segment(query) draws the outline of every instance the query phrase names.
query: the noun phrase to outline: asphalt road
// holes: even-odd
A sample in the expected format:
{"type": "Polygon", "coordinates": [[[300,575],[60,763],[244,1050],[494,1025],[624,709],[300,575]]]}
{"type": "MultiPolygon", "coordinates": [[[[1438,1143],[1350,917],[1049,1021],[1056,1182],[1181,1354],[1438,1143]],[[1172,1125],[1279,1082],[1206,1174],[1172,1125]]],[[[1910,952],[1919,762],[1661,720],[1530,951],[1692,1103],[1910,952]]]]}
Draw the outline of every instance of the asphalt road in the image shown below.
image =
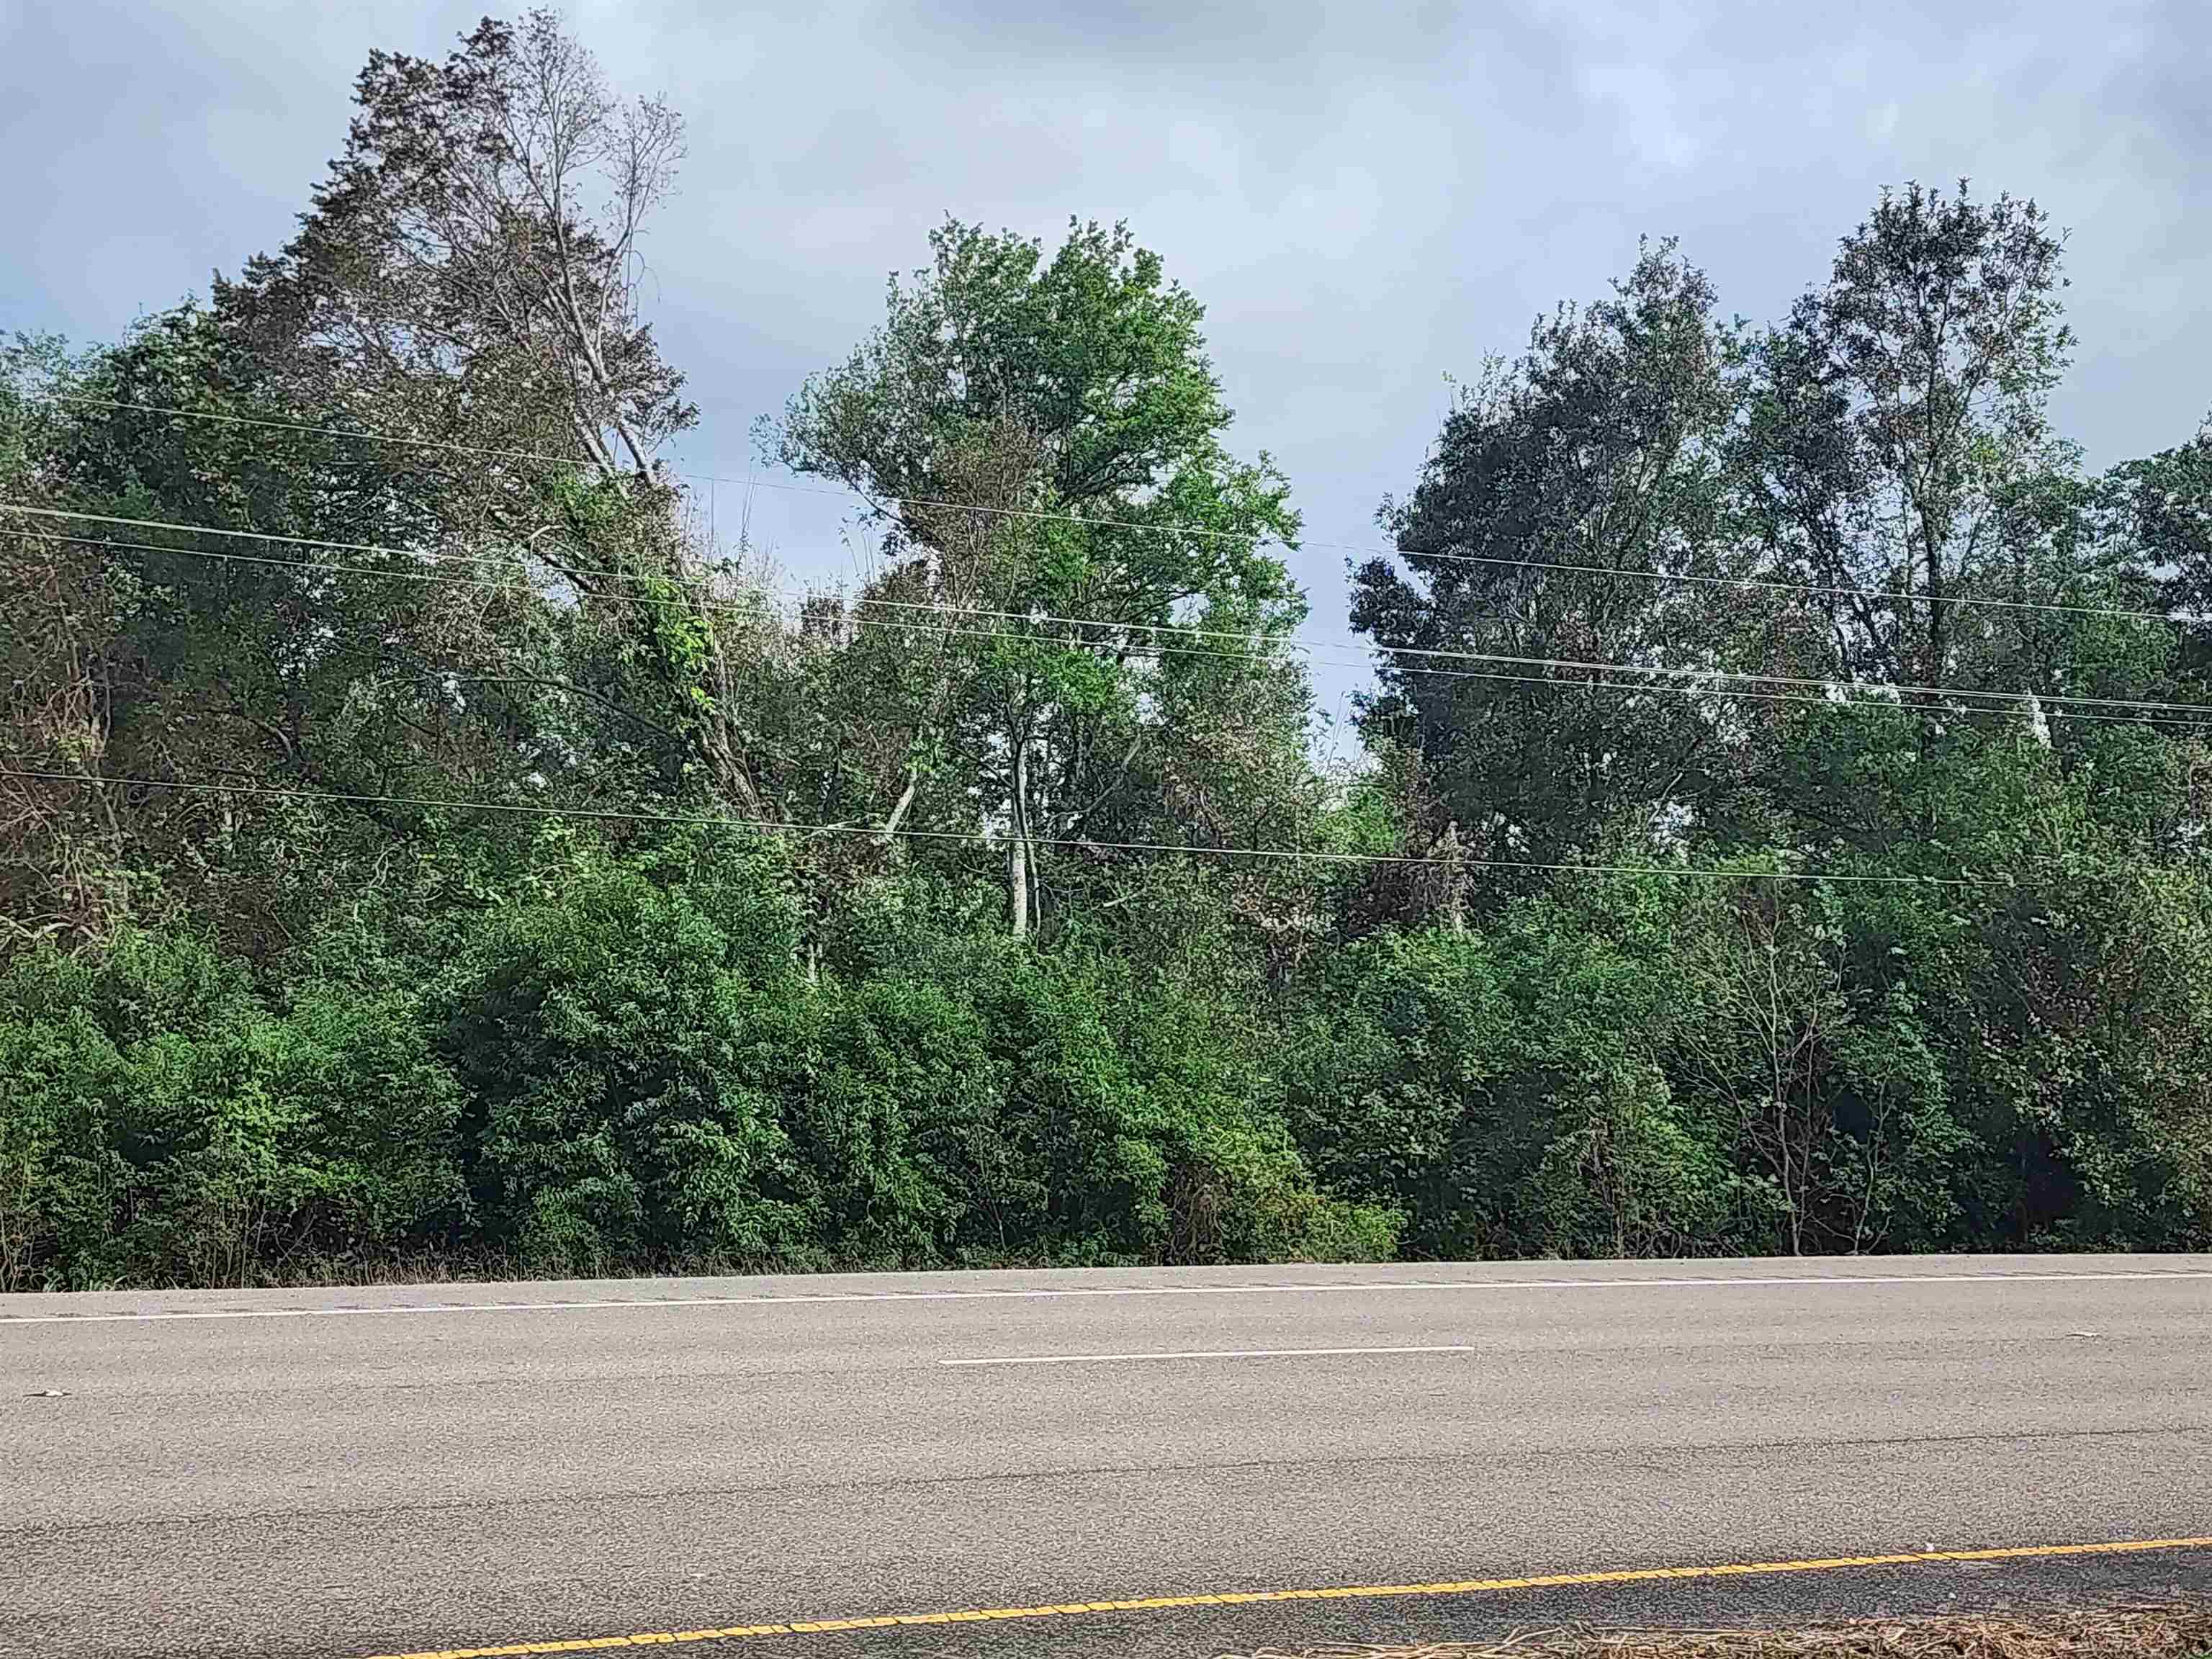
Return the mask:
{"type": "MultiPolygon", "coordinates": [[[[315,1291],[0,1297],[0,1654],[70,1656],[371,1656],[863,1617],[1341,1587],[1392,1586],[2212,1535],[2212,1256],[1269,1269],[638,1281],[315,1291]]],[[[2197,1547],[1159,1607],[707,1641],[701,1653],[1214,1653],[1355,1638],[1475,1634],[1565,1619],[1738,1620],[2212,1588],[2212,1549],[2197,1547]]]]}

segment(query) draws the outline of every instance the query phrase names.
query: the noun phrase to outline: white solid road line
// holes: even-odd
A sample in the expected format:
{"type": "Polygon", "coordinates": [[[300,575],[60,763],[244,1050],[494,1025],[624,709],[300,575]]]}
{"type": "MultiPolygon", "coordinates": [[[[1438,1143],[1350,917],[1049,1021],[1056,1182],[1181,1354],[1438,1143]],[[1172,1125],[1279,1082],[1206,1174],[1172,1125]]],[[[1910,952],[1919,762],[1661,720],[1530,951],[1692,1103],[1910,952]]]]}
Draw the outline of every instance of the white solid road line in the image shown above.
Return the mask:
{"type": "Polygon", "coordinates": [[[1328,1356],[1467,1353],[1477,1351],[1470,1344],[1413,1346],[1364,1346],[1237,1351],[1182,1351],[959,1358],[940,1358],[939,1365],[948,1367],[1066,1364],[1139,1361],[1259,1359],[1328,1356]]]}
{"type": "Polygon", "coordinates": [[[800,1305],[853,1303],[1047,1299],[1132,1297],[1288,1295],[1573,1290],[1612,1291],[1681,1288],[1742,1289],[1939,1284],[2108,1282],[2212,1279],[2212,1269],[2179,1270],[1682,1277],[1286,1282],[1234,1285],[1075,1286],[996,1289],[766,1293],[754,1295],[372,1304],[347,1306],[154,1310],[123,1312],[0,1314],[0,1326],[64,1323],[133,1322],[800,1305]]]}

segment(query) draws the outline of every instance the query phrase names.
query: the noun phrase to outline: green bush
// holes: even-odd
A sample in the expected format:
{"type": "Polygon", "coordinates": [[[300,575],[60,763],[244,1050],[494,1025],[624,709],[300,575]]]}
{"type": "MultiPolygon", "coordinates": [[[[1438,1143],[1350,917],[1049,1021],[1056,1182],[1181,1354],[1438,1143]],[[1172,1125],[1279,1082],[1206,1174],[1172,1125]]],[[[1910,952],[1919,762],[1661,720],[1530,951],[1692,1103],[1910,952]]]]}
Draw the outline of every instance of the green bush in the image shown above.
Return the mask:
{"type": "Polygon", "coordinates": [[[927,980],[902,977],[825,986],[818,1048],[811,1075],[792,1103],[790,1130],[809,1170],[821,1226],[843,1257],[867,1262],[923,1265],[1008,1255],[1015,1247],[1006,1231],[1010,1211],[1032,1208],[1035,1198],[1010,1192],[1003,1133],[1007,1078],[975,1006],[951,988],[927,980]]]}
{"type": "MultiPolygon", "coordinates": [[[[108,1117],[110,1102],[129,1097],[128,1066],[106,1036],[82,1008],[52,1012],[33,1018],[0,1006],[0,1291],[99,1284],[128,1273],[115,1235],[129,1210],[134,1173],[116,1145],[108,1117]]],[[[27,964],[20,963],[0,988],[13,993],[27,964]]],[[[51,957],[36,966],[60,967],[51,957]]]]}
{"type": "Polygon", "coordinates": [[[1185,937],[1181,955],[1141,967],[1107,939],[1072,933],[1044,951],[1005,937],[973,893],[924,881],[886,885],[856,907],[839,942],[822,1040],[822,1068],[793,1121],[823,1193],[839,1248],[872,1260],[1042,1260],[1087,1263],[1370,1257],[1389,1253],[1396,1219],[1387,1208],[1331,1200],[1318,1191],[1283,1125],[1252,1016],[1260,987],[1227,975],[1207,942],[1185,937]]]}
{"type": "Polygon", "coordinates": [[[403,996],[363,997],[342,986],[306,986],[281,1014],[255,999],[242,973],[196,935],[129,933],[107,951],[70,957],[44,949],[17,958],[0,980],[0,1126],[1,1248],[14,1282],[82,1285],[121,1279],[239,1284],[312,1262],[318,1272],[451,1237],[464,1198],[453,1141],[461,1103],[457,1084],[430,1052],[416,1009],[403,996]]]}
{"type": "Polygon", "coordinates": [[[387,1273],[404,1264],[623,1271],[659,1267],[1125,1263],[1982,1248],[2202,1248],[2212,1240],[2211,894],[2194,877],[2091,865],[2070,894],[1966,890],[1940,906],[1887,889],[1775,883],[1757,866],[1697,885],[1629,876],[1513,905],[1478,929],[1373,933],[1272,985],[1224,924],[1064,926],[1045,941],[1006,937],[988,884],[896,873],[863,883],[818,933],[781,849],[705,839],[619,854],[570,837],[423,918],[366,898],[291,955],[249,968],[189,928],[124,931],[102,945],[21,950],[0,969],[0,1286],[232,1283],[387,1273]]]}
{"type": "Polygon", "coordinates": [[[493,918],[457,967],[440,1045],[468,1091],[472,1187],[489,1237],[540,1267],[583,1270],[665,1261],[695,1252],[736,1261],[773,1261],[805,1252],[813,1225],[782,1116],[783,1098],[811,1042],[811,1001],[795,964],[795,909],[769,857],[738,855],[708,880],[664,882],[650,866],[586,862],[558,896],[526,902],[493,918]]]}

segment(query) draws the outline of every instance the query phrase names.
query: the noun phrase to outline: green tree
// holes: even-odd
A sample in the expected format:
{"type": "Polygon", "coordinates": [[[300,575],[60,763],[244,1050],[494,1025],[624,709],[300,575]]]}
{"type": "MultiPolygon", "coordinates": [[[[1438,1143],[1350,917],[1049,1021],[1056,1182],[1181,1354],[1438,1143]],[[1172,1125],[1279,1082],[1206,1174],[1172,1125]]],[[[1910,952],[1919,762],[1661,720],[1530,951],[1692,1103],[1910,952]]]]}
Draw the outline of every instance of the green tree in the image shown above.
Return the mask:
{"type": "Polygon", "coordinates": [[[647,796],[708,798],[748,817],[775,817],[780,804],[763,775],[773,760],[751,702],[763,689],[757,665],[780,659],[788,644],[739,570],[696,535],[659,450],[697,418],[641,311],[641,239],[672,192],[684,149],[683,120],[662,102],[617,98],[594,58],[545,10],[512,24],[486,18],[442,64],[376,52],[358,79],[348,141],[291,243],[215,288],[216,315],[258,377],[289,402],[404,441],[382,448],[387,465],[422,482],[436,504],[435,543],[488,576],[547,596],[531,632],[502,635],[490,655],[460,676],[478,695],[519,703],[562,736],[581,735],[614,789],[647,796]]]}
{"type": "Polygon", "coordinates": [[[7,497],[32,508],[198,527],[184,532],[21,513],[0,543],[0,580],[23,599],[8,648],[37,659],[8,711],[9,747],[21,761],[85,779],[82,786],[11,781],[28,842],[54,888],[47,914],[64,928],[96,933],[119,917],[159,918],[165,900],[198,906],[249,951],[290,944],[411,817],[398,808],[328,820],[265,799],[247,812],[210,785],[384,794],[496,792],[549,757],[511,707],[464,695],[459,681],[518,628],[528,592],[425,581],[427,562],[373,550],[434,537],[435,507],[363,445],[252,422],[311,414],[275,401],[204,311],[188,305],[146,320],[117,347],[66,361],[15,364],[34,451],[7,497]],[[351,558],[286,543],[288,535],[334,540],[366,550],[351,558]],[[151,778],[182,787],[137,792],[93,784],[104,777],[151,778]],[[179,420],[148,410],[175,404],[216,418],[179,420]],[[98,878],[71,861],[96,848],[98,878]]]}
{"type": "MultiPolygon", "coordinates": [[[[1411,495],[1381,509],[1404,563],[1371,560],[1355,576],[1353,623],[1389,652],[1360,720],[1371,745],[1395,745],[1420,761],[1410,804],[1424,851],[1464,849],[1470,858],[1554,863],[1589,851],[1611,833],[1652,842],[1691,810],[1710,811],[1741,768],[1750,704],[1696,690],[1686,672],[1762,666],[1788,654],[1735,591],[1668,579],[1727,577],[1737,568],[1721,453],[1735,404],[1733,332],[1714,321],[1711,285],[1668,244],[1649,249],[1607,299],[1540,319],[1516,363],[1492,362],[1449,414],[1411,495]]],[[[1499,877],[1486,884],[1499,897],[1516,884],[1499,877]]]]}
{"type": "Polygon", "coordinates": [[[2038,474],[2071,470],[2073,453],[2049,428],[2046,400],[2065,367],[2074,338],[2061,319],[2061,240],[2033,200],[1974,201],[1963,182],[1954,196],[1914,185],[1882,196],[1873,215],[1842,241],[1830,279],[1797,301],[1786,324],[1758,341],[1753,397],[1735,452],[1754,531],[1776,571],[1832,590],[1808,599],[1833,640],[1839,672],[1847,678],[1927,685],[1972,684],[1988,672],[1987,657],[2015,617],[1960,609],[1975,598],[2053,599],[2068,596],[2026,539],[2035,526],[2014,508],[2038,474]]]}
{"type": "Polygon", "coordinates": [[[1078,225],[1048,260],[1039,243],[950,222],[932,235],[933,264],[890,289],[886,321],[842,365],[812,378],[762,439],[771,460],[851,485],[872,501],[891,567],[854,600],[855,629],[884,635],[908,665],[865,658],[886,727],[854,805],[890,830],[915,820],[973,831],[980,823],[1004,839],[1008,915],[1017,935],[1032,926],[1043,844],[1083,836],[1106,815],[1129,823],[1134,786],[1150,776],[1157,803],[1166,754],[1152,703],[1176,670],[1162,665],[1162,629],[1182,622],[1253,636],[1233,657],[1262,677],[1286,672],[1274,641],[1303,615],[1303,602],[1265,542],[1296,535],[1285,485],[1268,461],[1237,462],[1221,444],[1231,416],[1204,351],[1199,306],[1124,229],[1078,225]]]}

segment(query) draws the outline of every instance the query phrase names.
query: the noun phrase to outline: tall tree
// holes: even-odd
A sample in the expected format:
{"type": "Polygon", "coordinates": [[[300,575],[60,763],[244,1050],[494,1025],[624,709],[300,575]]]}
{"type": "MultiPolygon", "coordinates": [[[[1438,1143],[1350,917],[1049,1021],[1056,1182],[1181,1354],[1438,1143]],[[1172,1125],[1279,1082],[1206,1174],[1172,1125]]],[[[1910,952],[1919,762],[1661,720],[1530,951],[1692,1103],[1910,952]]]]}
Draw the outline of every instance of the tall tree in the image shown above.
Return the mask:
{"type": "Polygon", "coordinates": [[[1361,720],[1370,743],[1401,744],[1421,757],[1422,846],[1502,860],[1562,861],[1615,832],[1648,838],[1727,783],[1747,705],[1685,694],[1697,672],[1770,662],[1787,643],[1756,637],[1755,616],[1739,591],[1668,579],[1727,577],[1735,568],[1720,455],[1735,403],[1732,332],[1715,322],[1711,285],[1668,244],[1650,248],[1608,298],[1540,319],[1519,361],[1492,363],[1450,413],[1410,495],[1384,503],[1378,521],[1394,535],[1403,561],[1372,560],[1355,573],[1354,624],[1391,652],[1361,720]]]}
{"type": "Polygon", "coordinates": [[[2073,343],[2060,308],[2062,240],[2033,200],[1975,201],[1963,181],[1954,196],[1914,185],[1883,194],[1873,215],[1842,241],[1828,282],[1800,298],[1786,323],[1758,343],[1756,392],[1735,452],[1757,534],[1778,571],[1832,589],[1823,607],[1840,672],[1850,678],[1942,686],[1978,670],[1992,622],[1985,611],[1962,629],[1960,602],[1979,598],[2053,598],[2049,570],[2031,559],[2036,519],[2016,509],[2038,475],[2070,471],[2071,453],[2051,432],[2045,406],[2073,343]]]}
{"type": "MultiPolygon", "coordinates": [[[[854,601],[860,628],[896,635],[912,664],[882,703],[897,732],[879,759],[872,811],[889,828],[914,814],[969,830],[981,821],[1004,839],[1009,922],[1018,934],[1032,926],[1042,843],[1081,836],[1103,812],[1128,824],[1139,782],[1162,804],[1161,661],[1178,623],[1223,628],[1253,673],[1283,671],[1276,640],[1302,615],[1303,601],[1266,542],[1297,534],[1285,483],[1268,460],[1237,461],[1221,442],[1231,417],[1204,349],[1201,307],[1124,228],[1077,224],[1049,259],[1038,242],[950,222],[932,235],[932,264],[890,287],[886,320],[842,365],[812,377],[762,439],[771,460],[846,483],[868,497],[891,568],[854,601]]],[[[1158,836],[1182,840],[1194,829],[1159,810],[1147,821],[1158,836]]]]}
{"type": "Polygon", "coordinates": [[[2208,417],[2189,441],[2114,468],[2105,481],[2107,500],[2118,521],[2117,528],[2139,592],[2145,592],[2182,626],[2190,667],[2201,679],[2212,636],[2206,617],[2212,613],[2212,417],[2208,417]]]}
{"type": "Polygon", "coordinates": [[[347,145],[284,251],[249,261],[238,282],[216,284],[216,311],[261,374],[297,404],[340,412],[371,431],[404,435],[411,468],[436,480],[442,538],[563,599],[570,665],[559,672],[512,663],[484,671],[481,683],[568,699],[586,723],[605,718],[609,743],[643,760],[640,787],[703,793],[753,817],[777,811],[745,706],[750,665],[774,646],[742,583],[713,563],[684,523],[681,492],[658,452],[696,420],[678,371],[664,358],[641,309],[641,236],[672,189],[684,147],[681,118],[658,100],[617,100],[594,59],[542,9],[511,24],[487,18],[442,64],[377,52],[358,79],[347,145]]]}
{"type": "Polygon", "coordinates": [[[299,402],[349,409],[369,428],[413,434],[434,461],[484,474],[461,446],[572,455],[620,485],[650,471],[659,444],[693,423],[696,415],[640,313],[641,239],[649,216],[670,192],[684,148],[682,118],[658,100],[618,100],[592,57],[543,9],[513,24],[487,17],[443,63],[375,51],[358,78],[346,146],[283,252],[249,260],[238,282],[217,283],[216,305],[237,327],[270,346],[267,366],[301,389],[299,402]]]}
{"type": "Polygon", "coordinates": [[[2061,313],[2063,240],[2033,200],[1977,201],[1963,182],[1953,195],[1913,185],[1883,195],[1871,216],[1842,241],[1830,276],[1756,345],[1753,393],[1733,449],[1746,526],[1768,568],[1810,587],[1790,603],[1826,635],[1826,676],[1851,684],[1895,686],[1908,718],[1802,724],[1780,793],[1801,820],[1865,844],[1944,850],[1969,835],[1979,744],[2009,743],[2013,726],[2117,776],[2157,760],[2158,738],[2069,699],[2172,697],[2173,630],[2160,623],[2100,612],[2159,604],[2146,532],[2160,521],[2154,487],[2130,511],[2125,482],[2085,480],[2077,449],[2052,431],[2046,405],[2073,344],[2061,313]]]}
{"type": "MultiPolygon", "coordinates": [[[[529,636],[530,589],[449,582],[421,557],[377,550],[435,533],[435,504],[378,448],[286,425],[313,413],[273,399],[205,313],[189,306],[147,319],[116,348],[49,364],[36,377],[35,462],[9,483],[6,498],[32,507],[0,547],[0,580],[24,591],[26,623],[44,617],[56,657],[36,679],[52,707],[9,719],[10,747],[52,769],[174,785],[146,792],[76,785],[49,791],[52,830],[89,823],[136,874],[130,885],[143,900],[156,877],[176,897],[201,902],[257,945],[289,935],[285,912],[343,878],[352,853],[391,844],[392,815],[364,810],[351,826],[303,822],[276,801],[243,818],[214,786],[431,795],[506,785],[550,757],[542,734],[514,703],[464,693],[459,682],[511,635],[529,636]],[[293,545],[293,535],[342,543],[353,555],[293,545]],[[215,418],[178,420],[159,411],[178,404],[215,418]]],[[[100,929],[88,910],[74,925],[100,929]]]]}

